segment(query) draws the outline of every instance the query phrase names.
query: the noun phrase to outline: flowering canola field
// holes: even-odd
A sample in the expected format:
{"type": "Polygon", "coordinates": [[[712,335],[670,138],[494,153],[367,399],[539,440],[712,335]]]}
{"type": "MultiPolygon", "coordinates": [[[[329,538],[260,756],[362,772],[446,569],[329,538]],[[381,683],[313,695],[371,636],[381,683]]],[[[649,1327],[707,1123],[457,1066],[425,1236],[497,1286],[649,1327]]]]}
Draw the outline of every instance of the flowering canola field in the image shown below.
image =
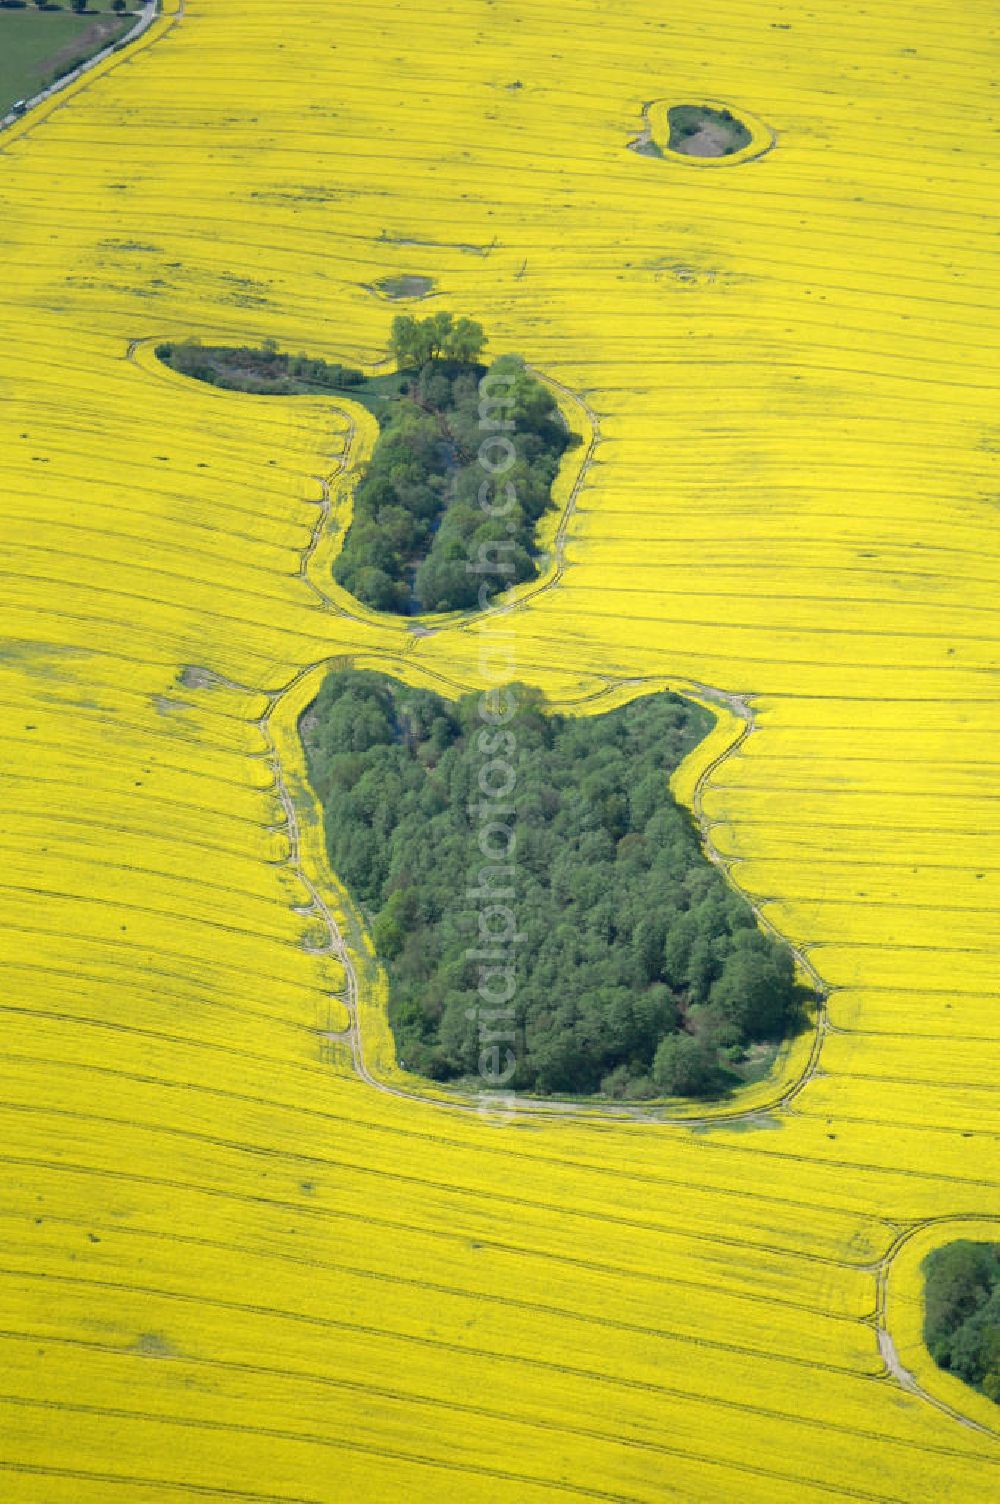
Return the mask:
{"type": "Polygon", "coordinates": [[[956,1234],[996,1236],[997,896],[997,412],[990,7],[818,0],[811,6],[524,0],[340,1],[172,0],[144,43],[0,137],[2,586],[3,961],[0,1492],[11,1504],[158,1504],[176,1500],[549,1500],[982,1501],[996,1492],[995,1407],[934,1370],[919,1341],[919,1257],[956,1234]],[[597,435],[566,532],[564,572],[504,616],[518,676],[573,704],[627,678],[741,695],[754,729],[699,782],[700,811],[732,875],[831,988],[811,1069],[789,1066],[742,1118],[649,1122],[589,1114],[522,1114],[508,1128],[358,1073],[348,1043],[350,978],[321,921],[337,889],[320,860],[289,706],[311,673],[336,656],[466,688],[483,682],[480,628],[455,623],[427,638],[324,597],[319,576],[370,434],[348,404],[226,395],[157,369],[148,344],[163,338],[260,339],[334,358],[379,361],[393,310],[373,284],[400,274],[434,277],[434,305],[480,318],[492,337],[586,400],[597,435]],[[763,157],[714,168],[629,151],[648,101],[709,98],[766,123],[776,143],[763,157]]]}

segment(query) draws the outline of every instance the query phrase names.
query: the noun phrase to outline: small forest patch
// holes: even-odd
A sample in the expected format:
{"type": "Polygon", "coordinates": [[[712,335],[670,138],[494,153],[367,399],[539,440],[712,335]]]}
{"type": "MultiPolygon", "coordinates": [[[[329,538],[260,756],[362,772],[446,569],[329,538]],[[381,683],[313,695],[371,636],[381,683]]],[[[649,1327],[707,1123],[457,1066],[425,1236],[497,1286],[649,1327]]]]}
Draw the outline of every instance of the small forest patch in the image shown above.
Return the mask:
{"type": "Polygon", "coordinates": [[[1000,1405],[1000,1243],[980,1243],[960,1239],[932,1252],[924,1262],[925,1288],[924,1340],[937,1364],[1000,1405]]]}
{"type": "Polygon", "coordinates": [[[517,355],[500,356],[487,367],[479,360],[485,341],[480,324],[439,312],[421,321],[404,314],[393,319],[391,346],[398,370],[371,378],[349,366],[280,351],[272,341],[258,347],[203,345],[195,340],[159,344],[155,354],[177,372],[218,387],[261,395],[342,394],[369,407],[381,428],[367,469],[355,492],[354,515],[333,568],[334,579],[364,604],[377,610],[407,615],[481,608],[509,587],[539,577],[540,569],[534,529],[552,503],[551,491],[564,451],[579,440],[569,430],[554,396],[517,355]]]}
{"type": "Polygon", "coordinates": [[[356,490],[354,517],[334,566],[334,578],[367,606],[402,614],[447,612],[486,606],[498,593],[539,575],[534,527],[552,504],[551,489],[571,437],[554,397],[514,355],[500,357],[486,369],[478,363],[432,356],[415,367],[401,394],[378,413],[381,431],[366,472],[356,490]],[[508,431],[493,434],[483,420],[484,412],[492,411],[494,426],[508,431]]]}
{"type": "Polygon", "coordinates": [[[752,138],[751,130],[728,109],[699,105],[675,105],[668,110],[669,136],[667,146],[669,150],[684,155],[705,158],[730,156],[750,145],[752,138]]]}
{"type": "Polygon", "coordinates": [[[807,992],[796,984],[792,952],[759,929],[751,908],[702,852],[695,827],[668,789],[669,774],[710,729],[710,713],[669,693],[653,694],[599,716],[554,715],[537,692],[519,685],[453,702],[370,671],[339,668],[330,674],[301,724],[311,783],[323,806],[330,864],[366,915],[390,984],[389,1015],[401,1064],[430,1078],[471,1081],[482,1067],[483,1017],[507,1057],[512,1089],[545,1094],[594,1094],[637,1099],[666,1094],[712,1096],[762,1074],[782,1037],[801,1025],[807,992]],[[509,852],[490,858],[481,839],[483,820],[510,824],[509,852]],[[513,914],[517,938],[505,944],[491,937],[502,913],[513,914]],[[504,798],[484,801],[483,789],[495,787],[500,759],[504,798]],[[482,1003],[485,964],[491,1003],[482,1003]],[[484,701],[504,708],[484,713],[484,701]]]}

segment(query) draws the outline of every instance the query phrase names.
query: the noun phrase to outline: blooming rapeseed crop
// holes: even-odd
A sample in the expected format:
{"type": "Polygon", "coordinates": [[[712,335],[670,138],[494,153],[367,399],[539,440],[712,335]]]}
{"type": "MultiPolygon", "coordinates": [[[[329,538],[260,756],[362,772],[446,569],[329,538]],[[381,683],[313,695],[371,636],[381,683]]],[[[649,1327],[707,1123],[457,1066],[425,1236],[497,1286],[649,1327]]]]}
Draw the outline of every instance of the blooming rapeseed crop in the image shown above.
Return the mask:
{"type": "Polygon", "coordinates": [[[734,5],[452,0],[447,4],[190,0],[170,6],[142,46],[0,137],[0,232],[4,245],[2,389],[4,903],[2,1490],[7,1501],[498,1499],[979,1501],[993,1494],[995,1443],[889,1375],[877,1327],[900,1312],[900,1354],[932,1397],[990,1424],[913,1355],[920,1252],[1000,1214],[986,1149],[997,1085],[994,904],[1000,845],[995,786],[996,398],[988,6],[734,5]],[[719,860],[831,988],[828,1030],[740,1104],[755,1116],[687,1123],[527,1113],[502,1130],[414,1086],[393,1061],[375,978],[358,996],[364,1061],[346,1033],[353,999],[328,916],[360,952],[323,857],[295,729],[314,685],[337,656],[457,690],[481,684],[479,628],[452,622],[428,637],[353,608],[328,571],[372,425],[352,404],[219,393],[156,367],[149,344],[170,338],[263,339],[356,364],[382,359],[392,310],[371,288],[405,275],[433,276],[436,304],[470,316],[587,404],[597,431],[565,535],[565,567],[506,614],[519,677],[580,708],[622,679],[742,697],[677,787],[700,809],[719,860]],[[629,151],[648,101],[707,98],[767,124],[773,151],[713,169],[629,151]]]}

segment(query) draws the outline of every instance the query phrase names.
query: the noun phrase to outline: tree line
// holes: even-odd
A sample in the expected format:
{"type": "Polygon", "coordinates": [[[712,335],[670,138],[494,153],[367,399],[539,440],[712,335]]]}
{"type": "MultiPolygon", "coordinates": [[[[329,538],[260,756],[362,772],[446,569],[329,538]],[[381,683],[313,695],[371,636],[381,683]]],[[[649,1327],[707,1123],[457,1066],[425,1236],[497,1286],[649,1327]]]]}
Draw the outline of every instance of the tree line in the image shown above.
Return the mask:
{"type": "Polygon", "coordinates": [[[222,389],[258,395],[294,395],[316,391],[334,393],[361,387],[366,379],[359,369],[304,354],[292,354],[280,351],[275,340],[266,340],[259,346],[204,345],[197,337],[183,341],[164,342],[156,346],[155,355],[171,368],[188,377],[222,389]]]}

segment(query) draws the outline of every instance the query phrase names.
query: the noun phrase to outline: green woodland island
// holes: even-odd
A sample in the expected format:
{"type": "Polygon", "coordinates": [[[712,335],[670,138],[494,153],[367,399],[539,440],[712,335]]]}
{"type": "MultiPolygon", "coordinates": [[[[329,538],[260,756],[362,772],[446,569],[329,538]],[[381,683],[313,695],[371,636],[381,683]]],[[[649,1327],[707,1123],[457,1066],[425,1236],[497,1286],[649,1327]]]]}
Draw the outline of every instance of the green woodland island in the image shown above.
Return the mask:
{"type": "Polygon", "coordinates": [[[924,1262],[925,1286],[925,1341],[937,1364],[1000,1405],[1000,1243],[979,1243],[961,1239],[932,1252],[924,1262]]]}
{"type": "Polygon", "coordinates": [[[390,1017],[400,1061],[410,1070],[442,1081],[473,1076],[481,1048],[476,1012],[481,942],[470,891],[513,891],[518,930],[512,967],[516,983],[509,1002],[516,1066],[512,1089],[542,1094],[595,1094],[639,1099],[668,1094],[703,1096],[722,1093],[766,1069],[781,1038],[801,1025],[808,994],[797,985],[791,950],[761,931],[750,907],[702,852],[692,820],[669,794],[669,774],[710,728],[710,713],[669,693],[652,694],[602,715],[554,715],[538,693],[518,683],[502,691],[513,710],[502,731],[483,725],[478,694],[451,701],[372,672],[340,667],[331,673],[301,723],[311,781],[323,805],[329,862],[366,918],[390,982],[390,1017]],[[517,849],[501,868],[484,863],[475,836],[483,756],[499,750],[513,756],[517,791],[510,797],[517,849]]]}
{"type": "Polygon", "coordinates": [[[157,356],[180,373],[228,390],[284,396],[315,392],[344,395],[369,407],[379,422],[379,436],[354,497],[353,516],[333,568],[334,578],[363,605],[392,614],[442,613],[481,607],[513,585],[537,578],[541,570],[535,528],[552,503],[551,490],[564,452],[575,442],[551,390],[514,354],[500,356],[487,367],[480,362],[486,336],[477,321],[443,312],[419,320],[404,314],[393,319],[389,347],[397,371],[371,377],[345,365],[279,351],[274,342],[256,347],[203,346],[195,340],[158,345],[157,356]],[[485,432],[503,432],[501,443],[512,451],[501,482],[492,487],[480,456],[485,432]],[[479,571],[467,568],[470,560],[482,562],[479,571]]]}

